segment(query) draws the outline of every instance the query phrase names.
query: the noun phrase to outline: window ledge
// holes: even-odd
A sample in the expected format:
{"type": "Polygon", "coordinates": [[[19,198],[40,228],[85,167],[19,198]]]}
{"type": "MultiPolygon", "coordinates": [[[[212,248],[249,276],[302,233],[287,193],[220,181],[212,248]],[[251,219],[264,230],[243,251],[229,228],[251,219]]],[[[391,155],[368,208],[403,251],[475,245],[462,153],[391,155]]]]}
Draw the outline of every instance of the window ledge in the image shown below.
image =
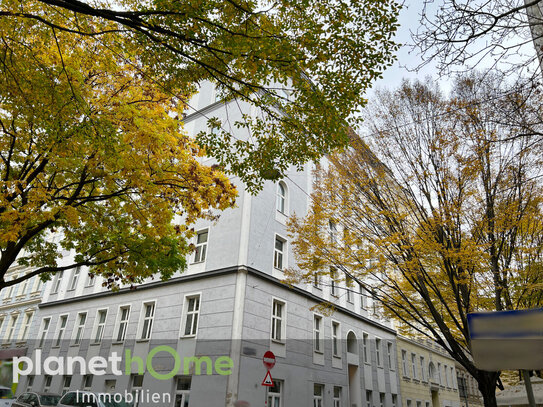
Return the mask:
{"type": "Polygon", "coordinates": [[[193,262],[191,262],[190,265],[202,264],[205,263],[205,260],[201,260],[203,261],[193,262]]]}
{"type": "Polygon", "coordinates": [[[90,346],[94,346],[101,345],[101,342],[94,342],[90,343],[90,346]]]}
{"type": "Polygon", "coordinates": [[[314,348],[314,353],[322,355],[324,354],[324,352],[320,350],[315,350],[314,348]]]}
{"type": "Polygon", "coordinates": [[[143,339],[138,339],[137,338],[136,343],[140,343],[149,342],[150,340],[150,338],[144,338],[146,339],[141,338],[143,339]]]}
{"type": "Polygon", "coordinates": [[[192,335],[181,335],[180,337],[181,339],[196,338],[196,334],[192,335]]]}
{"type": "Polygon", "coordinates": [[[341,360],[342,357],[339,355],[333,355],[332,354],[333,358],[340,360],[341,360]]]}
{"type": "Polygon", "coordinates": [[[120,345],[124,344],[124,341],[116,341],[112,342],[112,345],[120,345]]]}
{"type": "Polygon", "coordinates": [[[285,341],[284,340],[280,340],[274,339],[272,337],[271,341],[274,343],[282,345],[285,345],[285,341]]]}

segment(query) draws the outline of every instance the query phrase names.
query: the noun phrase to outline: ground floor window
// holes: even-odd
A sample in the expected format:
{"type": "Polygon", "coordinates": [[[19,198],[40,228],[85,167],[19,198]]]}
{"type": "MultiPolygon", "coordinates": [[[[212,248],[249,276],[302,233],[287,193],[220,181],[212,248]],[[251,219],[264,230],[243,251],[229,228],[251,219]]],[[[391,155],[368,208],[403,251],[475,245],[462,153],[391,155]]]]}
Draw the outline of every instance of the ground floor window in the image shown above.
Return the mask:
{"type": "Polygon", "coordinates": [[[191,384],[191,377],[178,377],[176,382],[176,386],[175,401],[174,407],[189,407],[189,399],[191,384]]]}
{"type": "Polygon", "coordinates": [[[274,385],[268,389],[268,406],[266,407],[282,407],[282,392],[283,382],[278,380],[274,380],[274,385]]]}
{"type": "Polygon", "coordinates": [[[334,386],[333,405],[333,407],[341,407],[341,391],[343,389],[339,386],[334,386]]]}
{"type": "Polygon", "coordinates": [[[322,407],[323,403],[323,399],[324,387],[322,384],[314,384],[313,406],[314,407],[322,407]]]}

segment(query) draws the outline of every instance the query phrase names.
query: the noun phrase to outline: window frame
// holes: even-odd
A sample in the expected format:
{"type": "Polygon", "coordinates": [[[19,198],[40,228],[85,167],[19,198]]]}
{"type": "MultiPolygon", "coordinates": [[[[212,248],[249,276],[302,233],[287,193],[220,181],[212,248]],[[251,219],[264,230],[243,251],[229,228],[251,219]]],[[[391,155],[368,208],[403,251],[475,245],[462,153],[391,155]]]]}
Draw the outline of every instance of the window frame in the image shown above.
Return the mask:
{"type": "Polygon", "coordinates": [[[60,270],[55,273],[55,276],[53,281],[51,290],[51,294],[58,294],[60,290],[60,285],[61,285],[64,274],[64,270],[60,270]]]}
{"type": "Polygon", "coordinates": [[[10,343],[15,340],[16,336],[16,330],[17,324],[19,321],[19,312],[15,312],[10,314],[10,319],[8,325],[6,329],[6,333],[4,343],[10,343]]]}
{"type": "Polygon", "coordinates": [[[81,343],[84,337],[85,328],[88,320],[88,311],[82,311],[77,313],[76,319],[74,325],[71,342],[72,346],[79,346],[81,343]],[[85,317],[84,323],[81,326],[81,316],[84,315],[85,317]]]}
{"type": "Polygon", "coordinates": [[[114,332],[113,343],[122,343],[126,340],[126,336],[128,329],[131,313],[131,304],[122,304],[119,305],[115,324],[115,328],[114,332]],[[128,310],[128,315],[125,321],[123,318],[123,310],[128,310]],[[123,332],[122,339],[119,339],[120,330],[124,323],[124,328],[123,332]]]}
{"type": "Polygon", "coordinates": [[[174,383],[174,399],[173,397],[174,406],[177,405],[177,396],[180,395],[181,397],[181,402],[179,405],[182,407],[184,407],[186,401],[187,395],[190,401],[190,395],[192,384],[192,377],[190,376],[176,376],[174,383]],[[179,389],[179,382],[182,380],[188,380],[189,388],[187,389],[179,389]]]}
{"type": "Polygon", "coordinates": [[[78,267],[75,267],[72,273],[70,281],[70,284],[68,288],[68,291],[72,291],[76,289],[77,287],[77,283],[78,283],[81,272],[81,266],[76,266],[78,267]]]}
{"type": "Polygon", "coordinates": [[[375,337],[375,341],[376,359],[376,363],[377,367],[383,367],[383,362],[382,343],[382,339],[378,337],[375,337]]]}
{"type": "Polygon", "coordinates": [[[42,319],[40,325],[39,335],[38,340],[38,344],[37,348],[42,348],[45,343],[50,328],[52,316],[47,316],[49,317],[42,317],[42,319]],[[47,320],[47,324],[45,323],[47,320]]]}
{"type": "Polygon", "coordinates": [[[181,332],[180,336],[184,338],[195,337],[197,336],[199,326],[200,318],[200,314],[202,302],[202,292],[196,292],[184,295],[182,317],[181,332]],[[191,298],[192,299],[197,299],[196,305],[198,305],[198,309],[190,311],[189,308],[191,298]],[[189,321],[189,316],[191,316],[191,331],[187,334],[186,332],[189,321]]]}
{"type": "Polygon", "coordinates": [[[274,234],[274,245],[273,268],[280,271],[283,271],[285,267],[288,263],[287,262],[287,239],[278,234],[274,234]],[[281,249],[277,249],[277,243],[281,241],[281,249]]]}
{"type": "Polygon", "coordinates": [[[33,310],[28,310],[24,312],[24,317],[19,333],[17,341],[20,342],[26,342],[28,338],[28,336],[33,319],[35,311],[33,310]]]}
{"type": "Polygon", "coordinates": [[[91,339],[91,344],[96,345],[102,343],[104,336],[105,329],[107,324],[107,319],[109,312],[109,307],[104,308],[96,309],[95,319],[91,339]],[[100,322],[99,315],[105,311],[105,315],[104,322],[100,322]],[[101,332],[99,339],[98,337],[98,333],[101,332]]]}
{"type": "Polygon", "coordinates": [[[325,385],[320,383],[314,383],[313,386],[313,407],[323,407],[323,403],[325,390],[325,385]],[[317,390],[318,389],[320,394],[318,394],[317,390]]]}
{"type": "Polygon", "coordinates": [[[362,332],[362,341],[363,361],[364,363],[369,364],[371,363],[371,358],[369,337],[369,333],[365,332],[362,332]]]}
{"type": "Polygon", "coordinates": [[[395,366],[394,349],[392,341],[387,341],[387,355],[389,367],[390,370],[393,371],[395,370],[395,366]]]}
{"type": "Polygon", "coordinates": [[[271,316],[270,339],[274,342],[284,344],[286,336],[286,316],[287,304],[285,300],[276,297],[272,297],[271,316]],[[279,316],[275,315],[275,303],[281,305],[281,315],[279,316]],[[277,338],[277,322],[279,325],[279,338],[277,338]]]}
{"type": "Polygon", "coordinates": [[[276,194],[276,210],[280,213],[284,215],[288,215],[288,209],[287,205],[288,201],[288,189],[286,183],[283,181],[279,181],[277,185],[276,194]],[[282,193],[281,195],[281,191],[282,189],[282,193]]]}
{"type": "Polygon", "coordinates": [[[313,348],[314,352],[322,354],[324,351],[324,340],[322,328],[323,324],[323,316],[318,314],[313,314],[313,344],[314,342],[313,348]],[[318,328],[317,325],[317,320],[318,322],[318,328]]]}
{"type": "Polygon", "coordinates": [[[69,313],[59,314],[57,321],[57,325],[55,331],[53,346],[53,347],[57,348],[60,347],[65,335],[68,323],[69,313]],[[64,321],[64,325],[61,324],[62,321],[64,321]]]}
{"type": "Polygon", "coordinates": [[[206,263],[205,262],[207,258],[208,250],[210,228],[208,227],[197,231],[194,237],[194,248],[195,246],[193,260],[192,264],[206,263]],[[205,233],[206,235],[206,241],[202,243],[198,243],[199,236],[205,233]]]}
{"type": "Polygon", "coordinates": [[[278,399],[279,401],[279,407],[283,407],[282,398],[283,392],[284,382],[283,380],[275,379],[272,381],[274,382],[274,386],[268,388],[268,392],[267,395],[268,399],[266,400],[268,403],[267,405],[270,407],[275,407],[275,405],[274,400],[278,399]],[[276,392],[272,391],[275,387],[279,387],[279,392],[276,392]]]}
{"type": "Polygon", "coordinates": [[[138,330],[137,341],[149,341],[152,336],[152,332],[154,324],[154,319],[156,314],[157,302],[156,300],[150,300],[146,301],[142,301],[139,324],[138,325],[138,330]],[[146,314],[147,306],[153,304],[153,311],[151,316],[147,318],[146,314]],[[148,334],[144,336],[145,324],[146,320],[151,320],[147,330],[148,334]]]}
{"type": "Polygon", "coordinates": [[[341,324],[340,322],[335,320],[331,320],[331,329],[332,349],[332,353],[333,357],[337,358],[341,358],[342,354],[341,343],[341,324]]]}

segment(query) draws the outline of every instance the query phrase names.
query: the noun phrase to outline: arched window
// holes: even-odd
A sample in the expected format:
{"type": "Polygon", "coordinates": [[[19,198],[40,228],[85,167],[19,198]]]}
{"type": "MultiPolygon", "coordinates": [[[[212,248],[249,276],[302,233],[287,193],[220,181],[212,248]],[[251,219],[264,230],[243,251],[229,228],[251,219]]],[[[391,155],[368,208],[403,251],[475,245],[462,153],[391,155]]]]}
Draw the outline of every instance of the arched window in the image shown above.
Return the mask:
{"type": "Polygon", "coordinates": [[[429,364],[429,377],[430,381],[435,382],[437,382],[436,377],[436,371],[435,366],[431,361],[429,364]]]}
{"type": "Polygon", "coordinates": [[[284,182],[279,182],[277,190],[277,210],[281,213],[286,214],[286,208],[287,190],[286,186],[284,182]]]}
{"type": "Polygon", "coordinates": [[[347,336],[347,350],[349,353],[358,354],[358,345],[356,336],[353,331],[349,331],[349,332],[347,336]]]}

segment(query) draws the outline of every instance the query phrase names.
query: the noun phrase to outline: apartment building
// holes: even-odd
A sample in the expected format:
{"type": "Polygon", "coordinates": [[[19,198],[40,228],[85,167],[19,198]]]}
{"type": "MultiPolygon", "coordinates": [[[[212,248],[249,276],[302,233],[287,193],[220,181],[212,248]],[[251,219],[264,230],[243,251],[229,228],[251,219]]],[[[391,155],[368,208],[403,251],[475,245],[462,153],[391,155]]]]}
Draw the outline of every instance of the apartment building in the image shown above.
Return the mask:
{"type": "Polygon", "coordinates": [[[398,361],[400,368],[400,386],[402,397],[402,406],[407,407],[460,407],[459,393],[454,359],[447,355],[443,349],[436,344],[426,340],[414,340],[399,335],[397,339],[398,353],[398,361]]]}
{"type": "MultiPolygon", "coordinates": [[[[287,217],[292,214],[304,215],[309,207],[309,196],[312,186],[312,164],[308,164],[300,171],[291,170],[281,182],[266,182],[259,195],[250,195],[235,178],[240,193],[236,208],[223,211],[218,221],[200,221],[196,224],[195,251],[189,260],[188,269],[167,281],[148,281],[134,289],[125,287],[115,294],[104,288],[100,278],[90,278],[84,268],[57,274],[45,287],[38,313],[34,316],[29,335],[34,340],[26,353],[33,359],[80,357],[87,361],[114,354],[141,358],[142,362],[135,361],[119,375],[113,365],[106,366],[100,374],[92,374],[79,363],[72,371],[30,372],[22,378],[18,392],[30,389],[60,393],[77,389],[140,395],[139,406],[232,406],[235,401],[244,400],[253,405],[284,407],[296,405],[370,407],[399,406],[401,398],[395,341],[396,335],[389,323],[379,319],[378,308],[360,287],[332,281],[324,277],[311,283],[291,287],[282,283],[284,268],[296,266],[286,228],[287,217]],[[262,362],[263,354],[270,349],[276,356],[276,364],[272,370],[273,387],[261,386],[267,371],[262,362]],[[333,305],[333,309],[318,307],[324,300],[333,305]]],[[[206,129],[208,117],[218,117],[225,127],[231,126],[250,107],[233,102],[234,107],[217,100],[212,86],[206,83],[191,104],[196,110],[185,117],[185,128],[191,135],[206,129]]],[[[240,131],[239,138],[249,136],[240,131]]]]}

